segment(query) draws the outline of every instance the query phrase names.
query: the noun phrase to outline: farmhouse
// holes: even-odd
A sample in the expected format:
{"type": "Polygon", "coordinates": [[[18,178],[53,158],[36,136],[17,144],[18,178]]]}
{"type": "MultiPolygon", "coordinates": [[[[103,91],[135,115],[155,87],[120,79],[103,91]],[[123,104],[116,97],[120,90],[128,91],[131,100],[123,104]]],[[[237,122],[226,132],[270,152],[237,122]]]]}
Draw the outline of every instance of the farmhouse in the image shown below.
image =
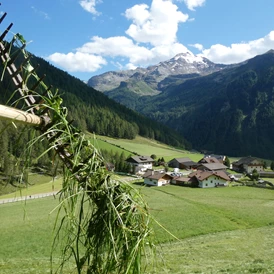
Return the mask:
{"type": "Polygon", "coordinates": [[[244,157],[237,161],[232,163],[232,167],[234,171],[241,172],[252,173],[253,170],[256,169],[258,173],[264,171],[263,162],[253,157],[244,157]]]}
{"type": "Polygon", "coordinates": [[[184,158],[175,158],[170,161],[169,160],[168,166],[170,167],[182,169],[192,169],[197,167],[197,163],[193,162],[190,158],[186,157],[184,158]]]}
{"type": "Polygon", "coordinates": [[[154,161],[151,157],[147,156],[132,156],[127,159],[126,158],[126,162],[130,164],[131,165],[131,169],[132,173],[140,173],[144,172],[148,169],[152,169],[152,164],[153,166],[154,161]]]}
{"type": "Polygon", "coordinates": [[[201,188],[206,188],[222,186],[227,186],[230,179],[228,175],[223,171],[207,171],[199,170],[189,175],[193,184],[196,185],[201,188]]]}
{"type": "Polygon", "coordinates": [[[172,178],[173,177],[164,172],[160,172],[152,170],[148,170],[143,176],[144,180],[144,184],[146,185],[155,186],[163,186],[169,184],[172,178]]]}

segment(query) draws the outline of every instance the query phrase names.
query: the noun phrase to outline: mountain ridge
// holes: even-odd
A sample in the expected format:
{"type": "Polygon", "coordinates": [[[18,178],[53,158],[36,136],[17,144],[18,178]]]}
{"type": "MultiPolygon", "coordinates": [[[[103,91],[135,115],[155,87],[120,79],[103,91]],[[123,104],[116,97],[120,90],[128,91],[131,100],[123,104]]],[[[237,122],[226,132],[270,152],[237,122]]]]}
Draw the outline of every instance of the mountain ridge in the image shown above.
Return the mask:
{"type": "Polygon", "coordinates": [[[254,57],[236,66],[204,76],[190,79],[178,85],[168,86],[161,94],[151,97],[146,96],[138,99],[138,103],[135,103],[135,109],[140,112],[156,120],[167,124],[185,136],[187,140],[191,141],[194,147],[198,149],[204,149],[218,153],[236,156],[251,155],[259,157],[270,158],[274,159],[274,118],[274,51],[272,50],[265,53],[254,57]]]}
{"type": "MultiPolygon", "coordinates": [[[[88,86],[82,81],[55,67],[43,59],[32,55],[31,60],[32,66],[37,68],[37,75],[46,75],[43,81],[49,86],[53,86],[58,92],[64,101],[63,105],[68,109],[68,119],[74,121],[74,125],[83,131],[87,131],[98,134],[119,138],[125,138],[132,139],[137,135],[157,140],[171,145],[184,147],[189,146],[189,142],[185,142],[184,138],[173,130],[142,115],[112,100],[102,93],[88,86]]],[[[5,104],[13,93],[13,85],[9,76],[3,78],[3,82],[0,83],[0,88],[4,91],[0,95],[0,102],[5,104]]],[[[20,56],[16,60],[20,65],[23,61],[20,56]]],[[[33,85],[34,83],[29,82],[28,85],[33,85]]],[[[39,92],[39,85],[36,90],[39,92]]],[[[16,51],[15,47],[13,50],[16,51]]]]}
{"type": "Polygon", "coordinates": [[[109,96],[110,96],[112,90],[117,90],[122,82],[129,83],[130,87],[129,89],[134,92],[138,94],[138,93],[134,87],[131,83],[135,81],[141,81],[145,83],[149,88],[153,90],[149,95],[153,95],[158,94],[161,89],[161,83],[165,78],[169,76],[180,75],[206,75],[211,73],[217,71],[224,69],[232,65],[216,64],[204,57],[195,55],[189,51],[187,52],[178,54],[172,58],[168,60],[159,63],[155,65],[149,66],[146,68],[137,68],[134,70],[112,71],[103,73],[103,74],[91,77],[88,81],[88,85],[100,91],[105,92],[107,91],[109,96]]]}
{"type": "MultiPolygon", "coordinates": [[[[225,67],[209,74],[202,75],[195,73],[170,75],[158,83],[161,87],[161,91],[157,94],[152,95],[138,94],[130,85],[130,81],[123,82],[118,88],[105,92],[106,95],[146,116],[171,127],[184,136],[198,150],[206,150],[234,156],[252,155],[259,157],[274,159],[274,139],[270,136],[274,136],[274,99],[274,49],[263,54],[258,55],[243,62],[225,67]]],[[[157,72],[157,67],[152,66],[149,70],[157,72]]],[[[175,61],[179,60],[181,56],[177,56],[175,61]]],[[[140,84],[144,78],[140,78],[140,84]]],[[[183,56],[186,63],[186,57],[183,56]]]]}

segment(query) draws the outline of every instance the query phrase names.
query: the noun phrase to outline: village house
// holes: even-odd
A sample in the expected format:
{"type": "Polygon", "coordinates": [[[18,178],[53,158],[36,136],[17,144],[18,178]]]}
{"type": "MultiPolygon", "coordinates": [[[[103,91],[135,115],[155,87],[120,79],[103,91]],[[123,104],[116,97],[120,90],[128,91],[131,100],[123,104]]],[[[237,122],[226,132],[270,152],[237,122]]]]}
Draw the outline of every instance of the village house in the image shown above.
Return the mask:
{"type": "Polygon", "coordinates": [[[196,185],[201,188],[209,188],[214,187],[227,186],[230,179],[226,172],[222,171],[209,171],[197,170],[197,171],[190,174],[189,176],[191,181],[193,185],[196,185]]]}
{"type": "Polygon", "coordinates": [[[264,166],[263,162],[253,157],[244,157],[237,161],[232,163],[232,169],[238,172],[245,172],[249,174],[253,172],[254,169],[256,169],[258,173],[264,171],[264,166]]]}
{"type": "Polygon", "coordinates": [[[147,156],[132,156],[127,159],[126,158],[126,162],[130,164],[131,166],[131,172],[135,174],[139,173],[143,173],[144,172],[148,169],[152,169],[152,168],[154,161],[151,157],[147,156]]]}
{"type": "Polygon", "coordinates": [[[190,158],[186,157],[184,158],[175,158],[169,161],[168,164],[169,167],[177,168],[182,169],[193,169],[197,167],[197,163],[192,161],[190,158]]]}
{"type": "Polygon", "coordinates": [[[170,184],[171,180],[172,180],[172,176],[171,176],[163,171],[161,171],[147,170],[147,171],[143,176],[144,180],[144,184],[146,185],[153,186],[163,186],[169,184],[170,184]]]}

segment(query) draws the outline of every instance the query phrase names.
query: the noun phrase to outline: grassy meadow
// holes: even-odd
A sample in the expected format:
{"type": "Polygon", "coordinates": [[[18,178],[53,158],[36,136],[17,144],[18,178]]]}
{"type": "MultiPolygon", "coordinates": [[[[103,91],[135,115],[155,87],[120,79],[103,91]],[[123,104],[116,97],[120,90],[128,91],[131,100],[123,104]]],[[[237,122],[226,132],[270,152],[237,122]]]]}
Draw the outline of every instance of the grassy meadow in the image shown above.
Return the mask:
{"type": "MultiPolygon", "coordinates": [[[[18,187],[15,192],[13,187],[13,192],[6,194],[0,196],[0,199],[15,198],[19,198],[23,196],[27,196],[37,194],[48,193],[54,191],[58,191],[61,189],[62,183],[62,179],[61,177],[53,179],[51,176],[39,174],[30,174],[28,179],[29,183],[28,187],[20,188],[18,187]]],[[[4,189],[6,188],[2,188],[2,190],[4,189]]]]}
{"type": "Polygon", "coordinates": [[[105,149],[112,150],[116,153],[117,149],[120,153],[123,149],[126,155],[130,155],[136,151],[139,155],[144,155],[149,156],[155,154],[158,158],[163,156],[166,162],[174,158],[188,157],[194,161],[198,161],[205,155],[198,153],[194,153],[184,150],[177,149],[150,139],[144,138],[138,135],[134,140],[122,139],[117,139],[104,136],[97,136],[94,140],[94,144],[100,149],[105,149]]]}
{"type": "MultiPolygon", "coordinates": [[[[152,218],[153,238],[156,248],[155,257],[146,257],[143,273],[153,274],[206,273],[274,273],[274,190],[249,187],[234,187],[203,189],[197,189],[177,186],[153,187],[143,187],[141,182],[132,183],[143,195],[148,204],[152,218]]],[[[30,200],[12,203],[0,204],[1,233],[0,238],[0,273],[6,274],[11,273],[50,273],[50,255],[53,236],[53,227],[57,212],[52,211],[58,204],[58,199],[51,197],[30,200]]],[[[120,153],[124,151],[126,157],[137,151],[141,155],[150,155],[155,154],[157,158],[162,157],[167,161],[173,158],[188,157],[194,161],[200,160],[203,156],[202,154],[179,150],[154,141],[139,137],[133,140],[116,139],[100,136],[96,136],[93,140],[95,146],[99,149],[105,149],[120,153]]],[[[30,187],[16,192],[0,196],[0,198],[11,198],[51,192],[61,190],[62,178],[58,178],[52,182],[52,177],[38,174],[29,174],[30,187]]],[[[60,251],[56,251],[52,265],[57,268],[60,251]]],[[[71,264],[64,273],[76,273],[71,264]]]]}
{"type": "MultiPolygon", "coordinates": [[[[149,263],[144,273],[274,273],[274,194],[273,190],[248,187],[235,187],[204,189],[195,189],[175,186],[155,187],[144,187],[134,184],[139,189],[148,203],[153,220],[154,233],[153,237],[156,247],[156,255],[154,259],[147,258],[149,263]]],[[[55,217],[55,212],[49,214],[57,204],[58,200],[52,197],[0,205],[1,230],[0,239],[1,244],[0,251],[0,273],[50,273],[49,260],[51,245],[53,224],[55,217]]],[[[59,256],[55,256],[55,266],[59,256]]],[[[66,273],[74,273],[72,269],[66,273]]]]}

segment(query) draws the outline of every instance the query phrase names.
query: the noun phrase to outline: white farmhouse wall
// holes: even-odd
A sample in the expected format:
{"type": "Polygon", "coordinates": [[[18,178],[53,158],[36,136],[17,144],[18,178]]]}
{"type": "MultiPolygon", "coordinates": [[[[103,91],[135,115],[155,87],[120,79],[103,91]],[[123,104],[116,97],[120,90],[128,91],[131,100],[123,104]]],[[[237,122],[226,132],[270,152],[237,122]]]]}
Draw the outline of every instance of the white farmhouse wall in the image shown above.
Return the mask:
{"type": "Polygon", "coordinates": [[[144,184],[154,186],[162,186],[170,183],[170,181],[168,180],[161,179],[161,180],[146,178],[144,178],[144,184]]]}
{"type": "Polygon", "coordinates": [[[219,185],[227,185],[227,181],[223,179],[213,175],[202,181],[199,181],[199,187],[202,188],[210,188],[215,187],[219,185]]]}
{"type": "Polygon", "coordinates": [[[252,173],[254,169],[256,169],[258,173],[259,172],[264,171],[264,169],[260,162],[256,161],[253,161],[251,165],[247,166],[249,165],[245,165],[243,166],[247,173],[252,173]]]}
{"type": "Polygon", "coordinates": [[[143,172],[144,172],[148,169],[152,169],[152,163],[144,163],[140,164],[136,163],[130,163],[132,164],[134,169],[134,173],[143,172]]]}

